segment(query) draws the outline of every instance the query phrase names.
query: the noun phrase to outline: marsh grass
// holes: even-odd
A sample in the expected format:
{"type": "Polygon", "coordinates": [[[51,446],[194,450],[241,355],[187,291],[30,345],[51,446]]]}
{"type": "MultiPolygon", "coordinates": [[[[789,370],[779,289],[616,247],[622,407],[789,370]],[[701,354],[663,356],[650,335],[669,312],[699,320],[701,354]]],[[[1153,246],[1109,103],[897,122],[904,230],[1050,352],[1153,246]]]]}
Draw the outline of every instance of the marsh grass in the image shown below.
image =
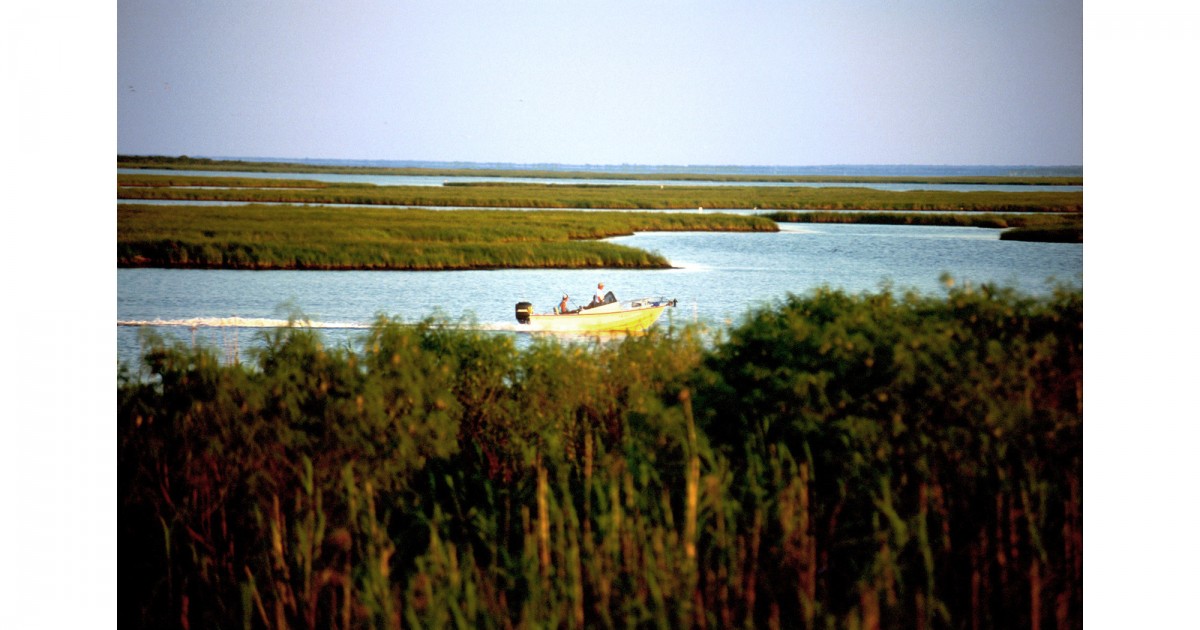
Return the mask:
{"type": "Polygon", "coordinates": [[[914,225],[999,228],[1054,228],[1077,227],[1082,226],[1082,215],[1071,213],[1008,214],[996,213],[954,213],[838,212],[774,212],[761,215],[777,222],[914,225]]]}
{"type": "Polygon", "coordinates": [[[858,209],[877,210],[993,212],[1082,212],[1083,192],[1055,191],[1008,192],[988,191],[890,191],[865,188],[837,187],[577,185],[490,183],[457,184],[438,187],[400,186],[377,186],[370,184],[329,184],[316,188],[301,180],[276,184],[275,188],[292,186],[285,190],[251,186],[237,187],[219,177],[187,177],[140,175],[118,175],[117,197],[127,199],[186,200],[460,207],[619,209],[693,209],[702,208],[788,210],[817,209],[836,210],[858,209]],[[184,188],[180,186],[203,186],[199,188],[184,188]]]}
{"type": "Polygon", "coordinates": [[[659,255],[594,239],[645,231],[713,230],[728,231],[777,231],[776,224],[764,218],[714,214],[399,210],[393,209],[266,206],[220,207],[159,206],[127,204],[118,206],[117,225],[118,266],[189,267],[251,269],[394,269],[421,270],[549,267],[575,268],[587,267],[668,268],[669,262],[659,255]]]}
{"type": "Polygon", "coordinates": [[[917,176],[768,175],[760,174],[628,173],[523,169],[388,167],[318,165],[308,164],[260,162],[237,160],[217,160],[202,158],[151,156],[118,156],[117,168],[136,168],[170,170],[253,171],[263,172],[386,175],[497,177],[563,179],[681,180],[685,181],[762,182],[847,182],[959,184],[1056,185],[1082,186],[1083,177],[968,176],[925,177],[917,176]]]}
{"type": "Polygon", "coordinates": [[[382,317],[357,348],[326,348],[313,330],[290,328],[267,333],[253,364],[222,364],[212,349],[150,342],[139,379],[126,370],[117,387],[122,626],[385,627],[1082,627],[1082,295],[1065,289],[1040,299],[987,285],[949,289],[942,297],[820,290],[755,310],[715,341],[693,329],[667,330],[605,344],[563,344],[543,337],[518,350],[511,337],[459,330],[432,319],[412,325],[382,317]]]}
{"type": "Polygon", "coordinates": [[[276,188],[317,189],[329,187],[329,183],[316,180],[267,178],[223,177],[219,178],[187,176],[168,176],[158,175],[150,176],[136,175],[132,176],[118,175],[118,187],[147,188],[188,188],[192,187],[225,188],[276,188]]]}

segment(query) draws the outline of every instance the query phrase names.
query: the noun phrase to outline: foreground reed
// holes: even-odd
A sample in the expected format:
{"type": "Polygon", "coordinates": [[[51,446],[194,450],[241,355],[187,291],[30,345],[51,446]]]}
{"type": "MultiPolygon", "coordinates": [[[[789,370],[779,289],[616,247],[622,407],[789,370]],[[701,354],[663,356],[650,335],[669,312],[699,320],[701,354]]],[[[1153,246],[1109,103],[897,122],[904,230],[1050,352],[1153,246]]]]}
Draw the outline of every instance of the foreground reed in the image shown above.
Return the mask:
{"type": "Polygon", "coordinates": [[[148,342],[144,367],[123,371],[118,390],[121,612],[124,627],[802,627],[1080,627],[1082,594],[1082,295],[1065,290],[1037,299],[988,286],[950,290],[942,297],[819,291],[752,312],[724,338],[706,341],[693,330],[667,330],[595,346],[538,339],[521,351],[510,337],[458,330],[430,320],[412,326],[381,318],[359,348],[326,348],[311,329],[282,329],[266,334],[253,365],[221,364],[214,350],[148,342]]]}

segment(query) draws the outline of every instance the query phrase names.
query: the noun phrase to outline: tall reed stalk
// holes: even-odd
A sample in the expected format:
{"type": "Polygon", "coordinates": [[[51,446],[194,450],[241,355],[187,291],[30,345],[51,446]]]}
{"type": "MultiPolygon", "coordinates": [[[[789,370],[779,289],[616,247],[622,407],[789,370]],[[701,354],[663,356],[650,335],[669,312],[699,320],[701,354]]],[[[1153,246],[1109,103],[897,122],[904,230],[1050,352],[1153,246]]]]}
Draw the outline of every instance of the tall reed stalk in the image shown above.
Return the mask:
{"type": "Polygon", "coordinates": [[[289,328],[267,333],[252,362],[222,363],[213,349],[152,342],[145,350],[146,379],[125,375],[118,388],[122,626],[133,627],[655,627],[1073,628],[1082,626],[1082,295],[1065,289],[1038,299],[988,285],[950,289],[940,297],[818,291],[755,310],[724,334],[669,329],[610,343],[562,343],[542,338],[519,350],[509,337],[455,329],[436,319],[410,324],[382,318],[355,348],[326,348],[312,330],[289,328]]]}

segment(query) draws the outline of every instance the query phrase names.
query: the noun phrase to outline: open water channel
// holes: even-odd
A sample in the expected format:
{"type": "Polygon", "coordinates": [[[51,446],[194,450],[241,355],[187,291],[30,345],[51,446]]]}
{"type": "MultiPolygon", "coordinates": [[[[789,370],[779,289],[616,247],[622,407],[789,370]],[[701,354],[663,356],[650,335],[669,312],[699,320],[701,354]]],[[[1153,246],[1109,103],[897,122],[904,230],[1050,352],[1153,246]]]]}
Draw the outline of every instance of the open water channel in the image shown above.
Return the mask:
{"type": "Polygon", "coordinates": [[[437,314],[475,328],[517,336],[518,343],[526,343],[530,335],[519,332],[513,315],[516,301],[531,301],[538,311],[549,311],[565,291],[576,304],[585,303],[601,280],[621,299],[661,295],[679,300],[676,308],[667,310],[658,326],[698,322],[711,326],[733,325],[751,309],[824,286],[859,292],[914,290],[935,295],[944,292],[941,276],[948,273],[959,284],[994,283],[1037,295],[1050,292],[1057,283],[1082,288],[1083,248],[1078,244],[1029,243],[998,240],[1000,230],[979,228],[816,224],[781,224],[781,233],[644,233],[614,238],[615,242],[663,254],[676,268],[667,270],[514,270],[418,272],[354,271],[273,271],[118,269],[118,360],[132,366],[137,363],[143,330],[153,330],[167,337],[215,346],[228,357],[254,346],[262,332],[280,325],[292,314],[301,313],[324,336],[328,345],[356,344],[377,315],[396,316],[410,322],[437,314]]]}

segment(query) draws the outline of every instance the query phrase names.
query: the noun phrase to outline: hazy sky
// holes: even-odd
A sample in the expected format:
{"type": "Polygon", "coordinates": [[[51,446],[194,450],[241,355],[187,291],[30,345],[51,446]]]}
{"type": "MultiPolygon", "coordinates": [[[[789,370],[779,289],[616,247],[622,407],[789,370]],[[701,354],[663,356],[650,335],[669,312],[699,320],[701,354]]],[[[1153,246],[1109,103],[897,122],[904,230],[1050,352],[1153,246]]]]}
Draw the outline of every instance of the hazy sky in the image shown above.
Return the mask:
{"type": "Polygon", "coordinates": [[[825,0],[769,2],[519,1],[494,2],[418,1],[315,2],[120,0],[118,7],[118,149],[119,153],[205,156],[589,163],[795,165],[852,164],[1083,164],[1083,86],[1082,0],[825,0]]]}

